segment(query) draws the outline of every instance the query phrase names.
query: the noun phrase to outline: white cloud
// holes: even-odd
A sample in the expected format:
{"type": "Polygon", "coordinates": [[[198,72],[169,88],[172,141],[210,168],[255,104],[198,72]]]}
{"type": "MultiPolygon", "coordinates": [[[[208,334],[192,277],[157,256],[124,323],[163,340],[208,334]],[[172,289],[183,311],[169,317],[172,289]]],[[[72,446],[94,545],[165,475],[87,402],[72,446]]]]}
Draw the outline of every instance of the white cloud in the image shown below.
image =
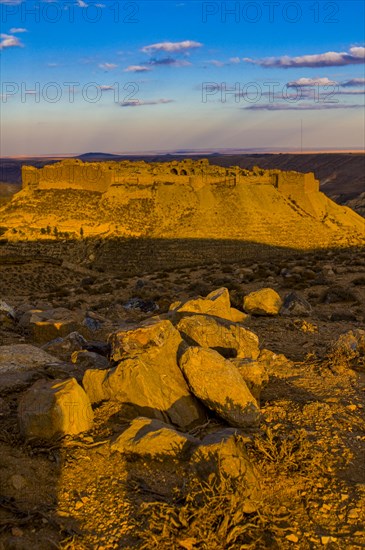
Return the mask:
{"type": "Polygon", "coordinates": [[[333,81],[326,77],[321,77],[323,78],[300,78],[294,81],[288,82],[287,85],[289,87],[309,87],[317,85],[318,86],[326,86],[339,84],[337,82],[333,81]]]}
{"type": "Polygon", "coordinates": [[[124,72],[145,72],[150,71],[152,70],[148,67],[141,65],[130,65],[132,66],[128,66],[125,70],[124,68],[124,72]]]}
{"type": "Polygon", "coordinates": [[[329,103],[292,104],[278,103],[272,103],[268,104],[255,104],[248,107],[242,108],[245,110],[257,110],[255,111],[263,110],[270,111],[299,110],[318,110],[341,109],[352,109],[363,108],[363,105],[357,104],[351,104],[329,103]]]}
{"type": "Polygon", "coordinates": [[[99,64],[99,68],[100,68],[106,71],[111,71],[117,68],[118,66],[117,64],[111,63],[106,63],[108,62],[99,64]]]}
{"type": "Polygon", "coordinates": [[[125,101],[119,104],[122,107],[137,107],[146,106],[157,105],[166,104],[174,102],[174,100],[170,99],[166,99],[162,98],[162,99],[153,100],[149,100],[125,101]]]}
{"type": "Polygon", "coordinates": [[[0,45],[0,50],[12,47],[22,47],[24,46],[18,37],[12,35],[6,34],[1,34],[0,37],[1,38],[0,45]]]}
{"type": "Polygon", "coordinates": [[[294,57],[286,56],[265,58],[256,60],[251,58],[243,58],[244,61],[258,65],[265,68],[272,67],[288,68],[297,67],[318,67],[341,66],[356,64],[360,64],[365,62],[365,47],[351,47],[348,52],[334,52],[332,51],[320,54],[306,55],[294,57]]]}
{"type": "Polygon", "coordinates": [[[23,33],[27,32],[27,29],[23,28],[11,28],[9,32],[12,34],[23,33]]]}
{"type": "Polygon", "coordinates": [[[147,53],[153,53],[161,51],[164,52],[178,52],[187,51],[191,49],[198,48],[202,46],[202,44],[196,41],[186,40],[187,41],[175,42],[165,42],[157,43],[146,46],[141,49],[142,52],[147,53]]]}

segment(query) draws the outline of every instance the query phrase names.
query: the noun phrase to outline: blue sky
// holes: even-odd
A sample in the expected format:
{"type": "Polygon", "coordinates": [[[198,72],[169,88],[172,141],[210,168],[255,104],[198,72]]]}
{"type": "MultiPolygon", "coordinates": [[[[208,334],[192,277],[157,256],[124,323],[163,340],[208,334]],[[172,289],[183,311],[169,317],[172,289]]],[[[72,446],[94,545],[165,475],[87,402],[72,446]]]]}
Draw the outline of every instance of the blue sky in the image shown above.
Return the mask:
{"type": "Polygon", "coordinates": [[[364,66],[364,2],[350,0],[335,2],[304,0],[296,2],[273,0],[233,2],[166,1],[70,0],[0,0],[1,32],[1,155],[76,154],[89,151],[122,152],[186,149],[261,148],[286,150],[303,146],[305,150],[320,148],[364,148],[364,66]]]}

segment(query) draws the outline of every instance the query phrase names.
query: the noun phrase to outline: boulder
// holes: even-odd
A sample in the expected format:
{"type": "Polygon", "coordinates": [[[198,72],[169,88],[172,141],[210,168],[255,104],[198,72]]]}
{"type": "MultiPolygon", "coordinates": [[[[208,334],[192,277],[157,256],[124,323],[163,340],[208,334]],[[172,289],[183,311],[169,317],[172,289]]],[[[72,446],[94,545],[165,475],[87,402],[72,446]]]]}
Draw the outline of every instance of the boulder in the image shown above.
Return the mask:
{"type": "Polygon", "coordinates": [[[65,308],[59,307],[60,308],[46,309],[32,309],[25,312],[20,319],[20,325],[30,332],[35,342],[43,344],[59,337],[64,337],[74,331],[76,331],[79,325],[79,320],[75,313],[65,308]]]}
{"type": "Polygon", "coordinates": [[[216,351],[200,347],[189,347],[182,355],[180,359],[180,367],[187,381],[192,392],[212,411],[228,422],[231,426],[244,427],[257,425],[260,419],[260,413],[257,403],[235,365],[225,359],[216,351]]]}
{"type": "Polygon", "coordinates": [[[235,358],[230,361],[235,365],[246,384],[248,388],[257,401],[259,401],[262,389],[268,383],[269,379],[266,366],[264,362],[256,361],[249,361],[239,358],[235,358]]]}
{"type": "Polygon", "coordinates": [[[115,441],[111,443],[111,450],[125,454],[129,454],[156,459],[160,459],[178,457],[183,457],[193,446],[197,446],[201,441],[187,434],[184,434],[173,429],[168,425],[158,420],[141,417],[138,417],[132,421],[130,425],[115,441]]]}
{"type": "Polygon", "coordinates": [[[33,323],[32,329],[33,337],[34,341],[40,344],[47,342],[58,337],[62,337],[77,329],[78,325],[75,321],[70,319],[66,320],[57,320],[52,319],[44,321],[37,321],[33,323]]]}
{"type": "Polygon", "coordinates": [[[167,346],[171,348],[171,352],[176,352],[177,347],[181,342],[181,337],[169,320],[152,319],[135,326],[124,328],[110,335],[109,340],[111,347],[111,357],[114,361],[118,361],[127,357],[132,353],[137,352],[142,352],[155,349],[157,351],[167,346]]]}
{"type": "Polygon", "coordinates": [[[86,371],[83,380],[83,385],[92,402],[97,402],[103,400],[115,400],[135,411],[135,416],[144,416],[158,419],[177,426],[184,430],[205,420],[206,416],[204,409],[191,393],[182,373],[177,364],[177,355],[183,343],[180,334],[173,326],[170,321],[160,321],[156,320],[133,330],[119,331],[112,336],[112,354],[114,358],[123,358],[115,368],[102,371],[93,369],[86,371]]]}
{"type": "Polygon", "coordinates": [[[74,435],[90,430],[93,423],[93,414],[89,400],[85,392],[78,384],[74,378],[62,381],[58,380],[51,381],[39,380],[23,394],[19,403],[18,416],[21,433],[27,438],[34,438],[49,439],[58,435],[74,435]]]}
{"type": "Polygon", "coordinates": [[[192,469],[201,480],[206,481],[212,474],[221,479],[228,478],[237,484],[243,503],[243,507],[242,511],[245,513],[251,513],[257,510],[261,501],[261,491],[256,472],[248,457],[243,444],[237,437],[234,429],[225,429],[209,435],[204,438],[200,446],[193,452],[190,463],[192,469]]]}
{"type": "Polygon", "coordinates": [[[0,389],[7,391],[28,384],[44,374],[46,368],[51,365],[61,365],[62,363],[59,359],[34,346],[26,344],[14,344],[10,345],[0,346],[0,389]]]}
{"type": "Polygon", "coordinates": [[[310,303],[302,297],[296,293],[292,292],[285,296],[284,300],[283,305],[279,313],[284,316],[308,316],[312,311],[312,307],[310,303]]]}
{"type": "Polygon", "coordinates": [[[194,346],[199,345],[203,347],[211,348],[217,351],[227,358],[236,357],[256,359],[260,353],[259,348],[259,339],[255,334],[238,324],[218,318],[207,315],[191,315],[181,319],[177,325],[177,328],[183,337],[189,344],[194,346]]]}
{"type": "Polygon", "coordinates": [[[188,314],[201,314],[210,315],[232,321],[243,322],[246,317],[243,313],[231,307],[229,292],[227,288],[223,287],[209,293],[205,298],[201,297],[181,303],[181,302],[172,303],[169,310],[173,312],[175,318],[178,319],[188,314]]]}
{"type": "Polygon", "coordinates": [[[278,293],[274,290],[270,288],[264,288],[254,292],[252,292],[244,297],[244,302],[243,307],[246,312],[255,315],[278,315],[279,312],[282,305],[282,301],[278,293]]]}
{"type": "Polygon", "coordinates": [[[50,341],[43,345],[42,348],[48,352],[53,354],[58,357],[65,360],[69,360],[73,352],[81,350],[86,349],[87,341],[79,332],[74,331],[62,338],[60,337],[50,341]]]}

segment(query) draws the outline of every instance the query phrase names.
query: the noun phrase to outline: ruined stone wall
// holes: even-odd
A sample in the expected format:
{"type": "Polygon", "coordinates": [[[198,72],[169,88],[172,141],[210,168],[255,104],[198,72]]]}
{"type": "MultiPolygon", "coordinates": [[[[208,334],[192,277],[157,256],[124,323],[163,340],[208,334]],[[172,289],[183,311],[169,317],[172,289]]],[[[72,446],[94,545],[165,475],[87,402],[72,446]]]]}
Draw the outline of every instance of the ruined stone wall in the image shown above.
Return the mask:
{"type": "Polygon", "coordinates": [[[276,176],[277,176],[277,187],[280,192],[288,196],[295,195],[299,193],[306,193],[319,192],[319,181],[315,179],[314,174],[312,173],[303,174],[295,172],[278,172],[276,176]]]}
{"type": "MultiPolygon", "coordinates": [[[[282,172],[278,170],[265,171],[257,170],[250,173],[237,167],[226,168],[210,165],[206,160],[194,161],[189,159],[164,163],[152,163],[128,161],[117,162],[113,161],[97,163],[85,163],[79,160],[70,159],[38,169],[31,167],[24,167],[22,172],[23,188],[28,190],[41,189],[79,189],[104,193],[110,189],[112,194],[120,196],[124,192],[127,196],[132,186],[151,187],[157,185],[183,185],[198,190],[205,186],[216,185],[231,187],[238,185],[271,185],[276,187],[278,191],[287,196],[298,197],[304,194],[319,192],[319,183],[312,173],[304,174],[293,172],[282,172]],[[118,186],[117,190],[113,188],[118,186]]],[[[137,189],[133,189],[133,197],[137,189]]]]}
{"type": "Polygon", "coordinates": [[[38,189],[65,189],[69,188],[93,191],[104,193],[110,187],[112,180],[112,171],[103,169],[100,165],[89,163],[74,164],[70,163],[57,163],[53,165],[48,165],[42,168],[38,169],[31,167],[23,167],[22,172],[22,176],[23,188],[31,190],[38,189]]]}

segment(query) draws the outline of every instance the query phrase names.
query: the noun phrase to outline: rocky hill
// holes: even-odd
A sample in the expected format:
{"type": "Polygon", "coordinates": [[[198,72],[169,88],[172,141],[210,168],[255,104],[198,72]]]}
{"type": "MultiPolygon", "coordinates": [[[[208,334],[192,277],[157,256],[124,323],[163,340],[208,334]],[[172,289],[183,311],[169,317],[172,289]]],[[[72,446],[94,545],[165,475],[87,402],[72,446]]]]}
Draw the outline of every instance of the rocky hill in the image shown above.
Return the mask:
{"type": "Polygon", "coordinates": [[[268,174],[271,178],[273,173],[262,171],[262,175],[246,176],[238,183],[230,180],[204,183],[196,188],[191,184],[188,176],[181,176],[183,183],[176,183],[180,176],[173,176],[172,181],[156,181],[146,184],[136,183],[135,178],[129,179],[103,193],[81,189],[25,188],[0,210],[0,224],[4,237],[11,240],[30,240],[66,238],[78,239],[89,236],[114,237],[131,237],[157,239],[196,239],[229,240],[295,249],[310,249],[323,247],[360,245],[365,242],[365,220],[350,209],[338,205],[314,188],[306,189],[302,183],[291,184],[291,179],[301,175],[293,173],[278,173],[284,182],[282,187],[268,184],[268,174]]]}

